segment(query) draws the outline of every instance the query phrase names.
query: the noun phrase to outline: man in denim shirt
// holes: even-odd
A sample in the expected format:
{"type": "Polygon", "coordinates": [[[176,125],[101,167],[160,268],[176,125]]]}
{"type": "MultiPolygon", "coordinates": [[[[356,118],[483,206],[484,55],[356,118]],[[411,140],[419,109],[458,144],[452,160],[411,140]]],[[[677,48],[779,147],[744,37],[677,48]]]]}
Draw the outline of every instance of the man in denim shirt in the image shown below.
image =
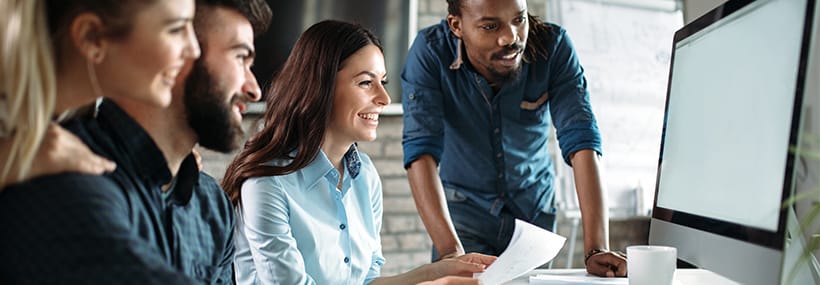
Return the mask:
{"type": "Polygon", "coordinates": [[[602,276],[626,276],[626,259],[608,249],[608,221],[598,167],[598,158],[601,153],[601,139],[591,107],[583,70],[566,32],[560,26],[542,22],[528,14],[526,0],[448,0],[448,18],[439,24],[421,30],[412,46],[401,76],[403,93],[404,123],[403,143],[404,163],[419,213],[434,243],[434,258],[476,252],[497,255],[504,251],[514,231],[514,219],[521,219],[550,230],[554,228],[553,199],[553,166],[547,146],[550,122],[554,123],[564,162],[573,167],[583,222],[587,272],[602,276]]]}
{"type": "Polygon", "coordinates": [[[261,91],[250,69],[254,55],[253,38],[266,29],[272,12],[263,0],[197,0],[194,25],[202,52],[200,59],[186,64],[176,79],[170,107],[162,107],[127,98],[104,99],[95,116],[85,116],[68,123],[66,127],[80,138],[94,151],[116,162],[118,167],[114,173],[99,176],[68,174],[48,176],[10,187],[0,195],[0,227],[6,232],[0,241],[0,284],[233,284],[234,212],[228,199],[214,179],[199,171],[191,150],[198,141],[203,147],[225,152],[240,147],[242,138],[241,113],[247,102],[260,100],[261,91]]]}

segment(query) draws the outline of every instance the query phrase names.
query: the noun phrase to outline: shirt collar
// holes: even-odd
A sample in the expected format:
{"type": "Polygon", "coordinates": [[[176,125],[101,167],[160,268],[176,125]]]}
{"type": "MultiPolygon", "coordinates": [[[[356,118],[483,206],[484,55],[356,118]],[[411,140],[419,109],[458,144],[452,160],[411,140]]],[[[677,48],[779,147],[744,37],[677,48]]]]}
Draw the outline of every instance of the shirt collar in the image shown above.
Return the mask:
{"type": "Polygon", "coordinates": [[[175,186],[172,193],[171,202],[177,205],[185,205],[189,203],[195,189],[199,184],[200,171],[197,165],[195,157],[191,154],[186,157],[182,163],[176,177],[177,178],[175,186]]]}
{"type": "MultiPolygon", "coordinates": [[[[315,159],[307,166],[302,171],[305,178],[305,182],[308,182],[311,186],[317,182],[334,169],[324,152],[320,150],[315,159]]],[[[353,143],[343,157],[343,162],[350,178],[354,179],[358,177],[361,169],[361,159],[357,149],[357,144],[353,143]]]]}
{"type": "Polygon", "coordinates": [[[361,168],[361,159],[358,152],[356,142],[350,146],[350,147],[344,156],[344,162],[349,173],[351,178],[355,178],[359,175],[361,168]]]}
{"type": "Polygon", "coordinates": [[[118,157],[119,167],[127,168],[150,185],[164,185],[171,181],[172,175],[167,166],[167,161],[157,145],[145,130],[123,110],[112,101],[104,99],[98,109],[97,121],[102,129],[110,135],[118,157]]]}

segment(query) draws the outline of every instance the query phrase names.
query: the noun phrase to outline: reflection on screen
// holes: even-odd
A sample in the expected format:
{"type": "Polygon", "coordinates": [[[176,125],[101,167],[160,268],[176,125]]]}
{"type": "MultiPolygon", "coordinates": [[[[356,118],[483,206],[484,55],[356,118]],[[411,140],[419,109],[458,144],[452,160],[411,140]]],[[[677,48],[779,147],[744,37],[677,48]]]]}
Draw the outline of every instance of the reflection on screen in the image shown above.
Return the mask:
{"type": "Polygon", "coordinates": [[[777,229],[791,124],[803,23],[802,17],[779,17],[775,15],[794,15],[804,11],[805,1],[782,0],[759,3],[768,7],[760,7],[715,27],[708,28],[677,44],[673,64],[658,190],[657,205],[664,208],[773,231],[777,229]]]}

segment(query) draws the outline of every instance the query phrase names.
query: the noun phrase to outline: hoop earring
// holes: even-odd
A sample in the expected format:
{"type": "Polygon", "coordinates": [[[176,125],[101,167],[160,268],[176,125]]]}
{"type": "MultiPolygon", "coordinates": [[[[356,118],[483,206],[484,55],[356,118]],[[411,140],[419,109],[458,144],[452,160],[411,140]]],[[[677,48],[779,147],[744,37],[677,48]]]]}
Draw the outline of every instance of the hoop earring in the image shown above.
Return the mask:
{"type": "Polygon", "coordinates": [[[457,53],[456,58],[453,63],[449,66],[449,69],[454,70],[459,69],[463,62],[462,59],[462,43],[460,38],[457,38],[457,53]]]}

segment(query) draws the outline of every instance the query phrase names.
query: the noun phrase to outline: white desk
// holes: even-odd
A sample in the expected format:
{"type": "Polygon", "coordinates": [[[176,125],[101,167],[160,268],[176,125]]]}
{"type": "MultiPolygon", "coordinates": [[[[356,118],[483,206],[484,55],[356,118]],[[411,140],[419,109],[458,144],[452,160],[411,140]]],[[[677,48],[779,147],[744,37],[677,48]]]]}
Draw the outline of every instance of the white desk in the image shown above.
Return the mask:
{"type": "MultiPolygon", "coordinates": [[[[675,279],[675,284],[678,285],[700,284],[707,285],[739,284],[719,275],[703,269],[677,269],[675,279]]],[[[529,276],[533,276],[539,274],[549,274],[562,275],[583,276],[587,275],[585,269],[536,269],[509,282],[505,283],[507,285],[525,285],[529,284],[529,276]]]]}

